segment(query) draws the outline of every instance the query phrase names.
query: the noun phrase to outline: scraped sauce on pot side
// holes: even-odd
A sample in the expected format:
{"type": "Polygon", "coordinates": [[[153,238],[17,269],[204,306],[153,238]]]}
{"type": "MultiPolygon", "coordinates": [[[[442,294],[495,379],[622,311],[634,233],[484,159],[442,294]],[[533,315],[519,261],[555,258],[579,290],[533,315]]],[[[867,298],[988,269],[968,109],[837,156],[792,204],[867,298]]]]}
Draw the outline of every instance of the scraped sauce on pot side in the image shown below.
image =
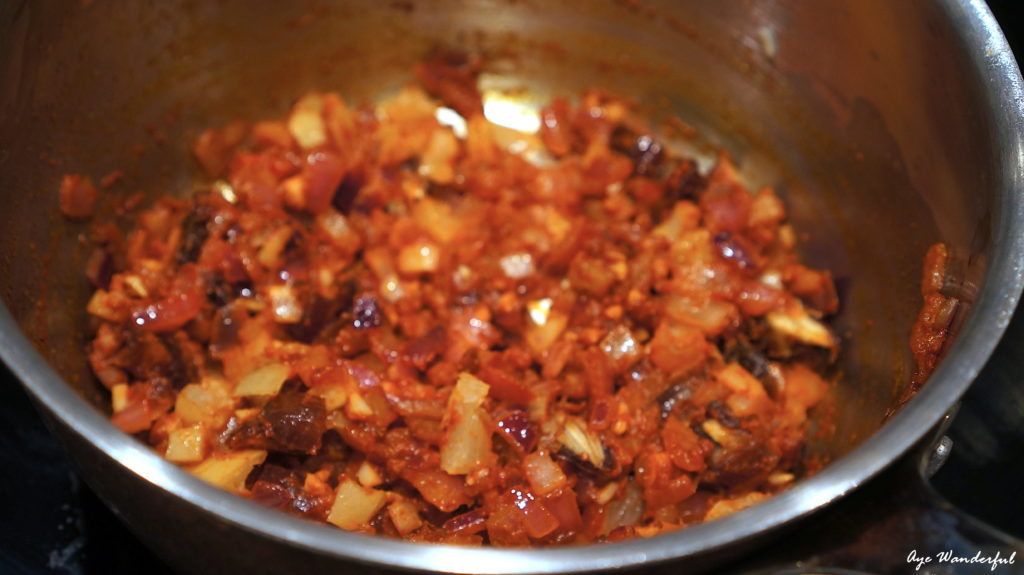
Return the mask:
{"type": "MultiPolygon", "coordinates": [[[[516,133],[486,120],[476,85],[479,60],[442,54],[417,68],[420,81],[372,109],[351,107],[335,94],[308,93],[282,119],[224,126],[202,133],[193,149],[209,178],[203,192],[185,201],[167,197],[133,214],[126,234],[112,221],[93,223],[96,248],[87,272],[97,288],[88,306],[96,331],[88,353],[95,374],[111,392],[114,423],[200,478],[271,507],[347,529],[422,541],[503,545],[576,543],[646,536],[727,515],[779,492],[808,470],[803,453],[808,409],[823,399],[838,340],[822,321],[839,306],[830,273],[801,266],[783,204],[771,189],[747,190],[724,155],[707,174],[691,160],[675,157],[620,99],[591,90],[574,105],[557,98],[541,110],[538,135],[516,133]]],[[[60,193],[69,217],[88,217],[97,194],[88,179],[68,176],[60,193]]]]}

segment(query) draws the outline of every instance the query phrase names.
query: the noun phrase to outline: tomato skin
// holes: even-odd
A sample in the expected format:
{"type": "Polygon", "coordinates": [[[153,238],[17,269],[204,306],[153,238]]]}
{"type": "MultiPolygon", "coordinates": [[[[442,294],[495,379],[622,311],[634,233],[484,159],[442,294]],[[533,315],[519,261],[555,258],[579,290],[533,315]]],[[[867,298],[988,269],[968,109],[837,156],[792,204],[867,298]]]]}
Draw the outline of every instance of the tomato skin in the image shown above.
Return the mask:
{"type": "Polygon", "coordinates": [[[132,326],[151,332],[167,332],[179,329],[200,314],[205,298],[199,283],[196,268],[192,263],[182,267],[172,286],[169,296],[133,310],[131,317],[132,326]]]}
{"type": "Polygon", "coordinates": [[[345,166],[341,159],[334,153],[323,151],[311,153],[307,158],[303,171],[303,175],[306,181],[306,209],[315,214],[321,213],[331,207],[334,196],[345,175],[345,166]]]}

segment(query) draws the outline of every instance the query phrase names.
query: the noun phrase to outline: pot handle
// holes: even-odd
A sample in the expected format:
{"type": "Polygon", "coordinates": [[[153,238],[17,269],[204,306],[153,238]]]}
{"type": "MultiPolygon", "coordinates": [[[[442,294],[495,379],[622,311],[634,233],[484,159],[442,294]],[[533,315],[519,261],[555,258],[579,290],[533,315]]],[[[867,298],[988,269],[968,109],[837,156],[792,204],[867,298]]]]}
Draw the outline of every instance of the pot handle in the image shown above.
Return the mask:
{"type": "Polygon", "coordinates": [[[798,545],[791,546],[785,533],[777,548],[785,547],[784,557],[756,563],[773,567],[743,571],[749,575],[852,574],[886,574],[957,575],[980,573],[1024,574],[1024,542],[993,527],[955,507],[932,487],[928,479],[940,468],[952,449],[952,442],[944,433],[953,417],[953,412],[947,414],[938,432],[874,480],[823,514],[820,521],[813,520],[797,528],[798,545]]]}

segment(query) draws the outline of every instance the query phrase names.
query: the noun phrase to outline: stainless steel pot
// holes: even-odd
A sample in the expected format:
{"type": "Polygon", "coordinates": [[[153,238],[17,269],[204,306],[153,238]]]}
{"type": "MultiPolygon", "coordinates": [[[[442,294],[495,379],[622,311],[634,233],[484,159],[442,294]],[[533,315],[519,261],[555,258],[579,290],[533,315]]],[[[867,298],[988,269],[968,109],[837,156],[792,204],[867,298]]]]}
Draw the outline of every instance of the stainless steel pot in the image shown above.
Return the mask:
{"type": "Polygon", "coordinates": [[[728,557],[844,498],[899,458],[939,424],[985,363],[1014,311],[1024,280],[1024,95],[1016,63],[982,0],[785,2],[780,0],[729,1],[444,0],[390,3],[247,0],[92,3],[14,0],[0,5],[0,226],[1,355],[29,390],[95,490],[162,556],[185,571],[254,573],[404,568],[479,573],[582,571],[651,565],[674,559],[693,569],[728,557]],[[106,422],[104,398],[85,365],[87,224],[68,224],[58,215],[56,192],[62,173],[125,170],[125,179],[106,194],[187,193],[191,176],[186,141],[203,126],[279,113],[306,89],[338,90],[351,99],[368,101],[407,82],[411,66],[436,42],[482,51],[489,59],[485,85],[518,93],[527,103],[596,86],[631,97],[654,119],[676,113],[705,136],[695,146],[729,149],[753,185],[776,185],[788,201],[798,229],[806,231],[805,260],[833,270],[843,281],[844,382],[832,392],[834,434],[810,447],[835,462],[778,497],[725,519],[652,538],[595,546],[526,550],[472,549],[370,538],[300,521],[224,494],[173,466],[106,422]],[[925,388],[893,417],[885,417],[903,392],[911,368],[906,337],[919,305],[918,278],[923,252],[934,241],[946,241],[958,255],[956,290],[966,312],[957,340],[925,388]]]}

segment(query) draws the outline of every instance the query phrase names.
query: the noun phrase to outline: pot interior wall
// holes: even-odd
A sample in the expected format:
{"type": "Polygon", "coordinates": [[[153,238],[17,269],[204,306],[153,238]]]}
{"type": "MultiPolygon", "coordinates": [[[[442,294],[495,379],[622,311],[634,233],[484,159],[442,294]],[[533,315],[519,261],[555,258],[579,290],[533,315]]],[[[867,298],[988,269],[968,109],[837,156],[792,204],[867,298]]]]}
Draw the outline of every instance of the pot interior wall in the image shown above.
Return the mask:
{"type": "Polygon", "coordinates": [[[832,406],[817,415],[835,426],[835,434],[815,443],[815,451],[838,457],[877,430],[911,373],[907,337],[917,310],[920,261],[935,240],[985,255],[994,176],[984,99],[970,87],[981,83],[953,75],[964,58],[960,42],[933,2],[673,2],[448,0],[375,3],[174,0],[156,3],[9,2],[0,7],[0,170],[4,174],[0,208],[0,294],[38,348],[83,396],[101,409],[105,397],[89,373],[84,354],[89,322],[83,310],[90,290],[84,273],[89,223],[66,223],[57,210],[57,190],[63,173],[85,173],[97,180],[113,169],[125,170],[124,180],[103,194],[107,210],[126,194],[188,194],[195,173],[187,142],[205,126],[279,114],[300,94],[310,89],[339,91],[351,102],[369,102],[409,81],[411,66],[436,43],[479,50],[488,57],[487,85],[517,95],[527,104],[596,86],[632,98],[654,120],[675,114],[702,134],[686,144],[709,157],[717,148],[729,151],[753,187],[775,186],[788,202],[808,264],[834,270],[844,307],[836,323],[844,337],[843,382],[832,391],[832,406]]]}

